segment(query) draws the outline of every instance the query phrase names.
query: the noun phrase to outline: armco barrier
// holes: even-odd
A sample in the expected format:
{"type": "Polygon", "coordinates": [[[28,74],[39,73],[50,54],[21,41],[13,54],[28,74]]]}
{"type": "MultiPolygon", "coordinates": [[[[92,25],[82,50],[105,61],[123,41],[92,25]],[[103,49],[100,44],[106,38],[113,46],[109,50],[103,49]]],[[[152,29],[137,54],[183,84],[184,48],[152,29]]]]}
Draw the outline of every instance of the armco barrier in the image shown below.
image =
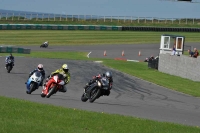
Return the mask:
{"type": "Polygon", "coordinates": [[[132,27],[125,26],[127,27],[122,27],[122,31],[163,31],[178,32],[200,32],[200,28],[177,28],[169,27],[171,28],[167,27],[147,27],[143,26],[137,27],[138,26],[132,27]]]}
{"type": "Polygon", "coordinates": [[[24,48],[12,47],[8,46],[10,47],[6,46],[0,46],[0,53],[17,53],[26,54],[30,54],[31,50],[31,49],[24,48]]]}
{"type": "Polygon", "coordinates": [[[122,30],[122,26],[108,26],[92,25],[55,25],[39,24],[0,24],[0,30],[105,30],[116,31],[120,31],[122,30]]]}

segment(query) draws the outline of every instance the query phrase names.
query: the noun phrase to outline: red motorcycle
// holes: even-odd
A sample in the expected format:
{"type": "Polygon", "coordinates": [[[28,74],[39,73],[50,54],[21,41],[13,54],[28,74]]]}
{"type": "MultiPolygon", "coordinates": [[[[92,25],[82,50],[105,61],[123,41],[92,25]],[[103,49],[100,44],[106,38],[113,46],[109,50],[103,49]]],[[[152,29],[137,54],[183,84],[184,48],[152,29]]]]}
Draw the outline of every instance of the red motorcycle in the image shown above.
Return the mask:
{"type": "Polygon", "coordinates": [[[52,76],[46,84],[45,88],[42,90],[41,97],[45,97],[48,98],[59,90],[62,89],[63,86],[65,82],[64,81],[64,76],[62,74],[58,74],[53,76],[52,76]]]}

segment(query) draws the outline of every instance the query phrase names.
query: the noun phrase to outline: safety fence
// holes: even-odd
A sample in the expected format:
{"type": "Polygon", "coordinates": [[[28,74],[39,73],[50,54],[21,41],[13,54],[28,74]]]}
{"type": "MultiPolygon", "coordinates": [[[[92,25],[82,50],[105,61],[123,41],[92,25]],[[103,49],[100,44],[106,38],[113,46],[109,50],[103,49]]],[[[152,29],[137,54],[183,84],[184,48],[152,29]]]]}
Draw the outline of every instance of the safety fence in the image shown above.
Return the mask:
{"type": "Polygon", "coordinates": [[[31,50],[32,49],[24,48],[17,47],[7,46],[0,46],[0,53],[17,53],[26,54],[30,54],[31,50]]]}
{"type": "Polygon", "coordinates": [[[148,24],[152,23],[153,24],[187,24],[196,25],[200,24],[200,18],[167,18],[155,17],[151,17],[131,16],[109,16],[89,15],[79,15],[59,14],[42,13],[28,12],[17,12],[7,11],[2,12],[1,10],[0,15],[0,21],[56,21],[54,22],[58,21],[81,22],[85,21],[96,22],[116,22],[129,23],[148,24]]]}
{"type": "Polygon", "coordinates": [[[120,31],[122,30],[122,26],[107,26],[91,25],[54,25],[38,24],[0,24],[0,30],[107,30],[116,31],[120,31]]]}

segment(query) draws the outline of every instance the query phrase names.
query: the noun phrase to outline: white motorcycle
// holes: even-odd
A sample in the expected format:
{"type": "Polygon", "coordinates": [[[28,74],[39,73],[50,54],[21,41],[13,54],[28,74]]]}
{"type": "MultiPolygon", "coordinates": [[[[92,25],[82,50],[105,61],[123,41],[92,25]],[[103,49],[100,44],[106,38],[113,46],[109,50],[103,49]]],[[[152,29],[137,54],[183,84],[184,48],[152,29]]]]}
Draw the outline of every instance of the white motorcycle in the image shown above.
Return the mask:
{"type": "Polygon", "coordinates": [[[42,43],[44,44],[40,45],[40,48],[47,48],[49,44],[47,43],[42,43]]]}
{"type": "Polygon", "coordinates": [[[37,71],[38,72],[36,72],[31,76],[29,78],[27,82],[26,83],[26,89],[27,87],[26,93],[29,94],[30,94],[37,89],[38,89],[42,81],[42,74],[41,73],[37,71]]]}

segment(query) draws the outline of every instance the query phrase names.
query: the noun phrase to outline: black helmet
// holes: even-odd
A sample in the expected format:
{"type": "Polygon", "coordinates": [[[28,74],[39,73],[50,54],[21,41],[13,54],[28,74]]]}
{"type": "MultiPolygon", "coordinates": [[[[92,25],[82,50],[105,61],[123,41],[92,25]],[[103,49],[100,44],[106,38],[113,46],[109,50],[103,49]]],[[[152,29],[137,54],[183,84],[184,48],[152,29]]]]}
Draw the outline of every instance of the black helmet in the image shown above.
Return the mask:
{"type": "Polygon", "coordinates": [[[105,73],[106,78],[110,80],[111,78],[112,80],[112,72],[108,71],[105,73]]]}
{"type": "Polygon", "coordinates": [[[10,55],[10,59],[13,59],[13,56],[11,52],[10,55]]]}

